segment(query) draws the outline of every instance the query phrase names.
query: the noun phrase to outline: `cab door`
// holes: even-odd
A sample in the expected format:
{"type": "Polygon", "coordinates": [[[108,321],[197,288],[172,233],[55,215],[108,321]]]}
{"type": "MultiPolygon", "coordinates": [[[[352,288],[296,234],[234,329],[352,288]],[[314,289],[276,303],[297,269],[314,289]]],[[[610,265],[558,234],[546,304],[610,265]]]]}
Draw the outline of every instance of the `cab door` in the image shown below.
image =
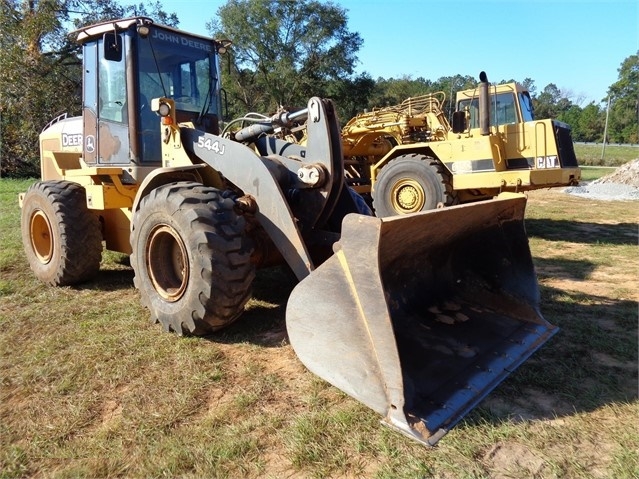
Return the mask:
{"type": "Polygon", "coordinates": [[[124,47],[124,37],[119,34],[112,34],[85,45],[84,50],[84,95],[83,111],[84,133],[84,162],[93,166],[126,164],[130,163],[130,148],[127,106],[126,59],[127,53],[124,47]],[[118,51],[117,55],[113,54],[116,47],[118,51]]]}

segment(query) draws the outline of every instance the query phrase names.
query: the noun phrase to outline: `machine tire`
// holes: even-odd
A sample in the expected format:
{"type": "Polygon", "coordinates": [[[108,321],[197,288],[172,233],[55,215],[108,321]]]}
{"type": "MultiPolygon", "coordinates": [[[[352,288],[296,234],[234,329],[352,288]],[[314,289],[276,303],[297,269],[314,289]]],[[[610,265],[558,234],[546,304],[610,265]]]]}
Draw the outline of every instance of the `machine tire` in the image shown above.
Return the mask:
{"type": "Polygon", "coordinates": [[[87,208],[85,188],[75,183],[59,180],[34,183],[28,190],[23,199],[21,215],[21,230],[24,249],[31,268],[38,279],[52,286],[60,286],[76,284],[90,279],[96,275],[99,270],[102,250],[102,237],[100,223],[97,216],[91,213],[87,208]]]}
{"type": "Polygon", "coordinates": [[[140,291],[142,304],[150,310],[152,322],[160,322],[166,331],[174,331],[180,335],[202,335],[226,327],[239,317],[251,295],[252,282],[255,276],[255,265],[251,262],[252,246],[245,232],[245,220],[234,211],[234,200],[225,198],[220,190],[197,183],[183,181],[159,187],[143,199],[133,217],[131,239],[132,250],[131,263],[135,271],[134,284],[140,291]]]}
{"type": "Polygon", "coordinates": [[[376,217],[384,217],[411,213],[433,209],[443,206],[447,206],[456,203],[450,174],[440,162],[431,157],[420,154],[409,154],[400,156],[390,161],[382,169],[377,179],[372,192],[373,206],[376,217]]]}

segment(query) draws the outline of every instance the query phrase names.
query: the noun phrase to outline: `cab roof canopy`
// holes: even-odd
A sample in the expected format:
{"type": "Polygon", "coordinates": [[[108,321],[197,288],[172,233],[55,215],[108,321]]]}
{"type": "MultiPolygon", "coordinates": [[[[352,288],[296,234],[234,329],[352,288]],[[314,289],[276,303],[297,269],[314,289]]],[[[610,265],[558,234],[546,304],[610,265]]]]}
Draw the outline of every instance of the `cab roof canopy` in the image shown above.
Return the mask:
{"type": "MultiPolygon", "coordinates": [[[[77,34],[77,41],[83,43],[94,38],[100,37],[106,33],[125,30],[134,25],[139,27],[154,24],[154,22],[150,17],[137,16],[121,19],[111,20],[83,27],[72,32],[72,34],[77,34]]],[[[187,32],[164,25],[156,24],[162,28],[180,34],[198,38],[209,42],[214,41],[212,38],[187,32]]]]}

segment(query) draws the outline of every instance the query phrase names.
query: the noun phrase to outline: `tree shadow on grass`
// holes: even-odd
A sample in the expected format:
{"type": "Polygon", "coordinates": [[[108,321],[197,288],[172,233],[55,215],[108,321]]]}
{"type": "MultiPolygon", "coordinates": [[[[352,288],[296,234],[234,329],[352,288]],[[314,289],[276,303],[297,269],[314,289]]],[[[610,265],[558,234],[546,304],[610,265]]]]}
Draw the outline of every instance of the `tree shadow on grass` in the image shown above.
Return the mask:
{"type": "Polygon", "coordinates": [[[529,238],[538,238],[553,241],[564,241],[589,244],[598,244],[637,245],[639,238],[639,230],[637,224],[633,223],[605,224],[578,221],[526,218],[525,223],[526,230],[529,238]]]}
{"type": "Polygon", "coordinates": [[[551,259],[534,257],[535,270],[539,279],[549,278],[560,279],[583,281],[588,279],[597,267],[596,263],[586,259],[549,258],[551,259]]]}

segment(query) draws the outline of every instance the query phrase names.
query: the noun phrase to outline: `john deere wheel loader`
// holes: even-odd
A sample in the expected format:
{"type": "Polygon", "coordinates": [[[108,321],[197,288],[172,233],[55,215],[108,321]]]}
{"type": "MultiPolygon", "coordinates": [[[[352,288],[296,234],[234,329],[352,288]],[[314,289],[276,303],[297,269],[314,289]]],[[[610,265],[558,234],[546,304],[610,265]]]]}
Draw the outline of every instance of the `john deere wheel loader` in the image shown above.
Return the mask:
{"type": "Polygon", "coordinates": [[[77,33],[83,48],[84,73],[83,114],[77,118],[57,118],[40,136],[42,179],[20,196],[23,241],[28,260],[38,279],[55,286],[86,281],[98,272],[102,248],[130,254],[137,289],[153,320],[180,334],[207,334],[229,325],[242,314],[258,266],[287,263],[299,280],[287,303],[286,320],[290,343],[303,363],[312,371],[381,414],[387,424],[425,444],[434,444],[461,418],[557,331],[540,314],[538,288],[523,222],[525,198],[520,195],[503,196],[485,203],[382,219],[372,216],[356,193],[346,186],[340,132],[332,101],[314,97],[302,111],[281,113],[221,135],[218,55],[229,45],[159,25],[146,18],[136,17],[85,27],[77,33]],[[305,122],[309,140],[304,146],[278,139],[276,132],[305,122]]]}
{"type": "Polygon", "coordinates": [[[489,85],[486,74],[482,72],[478,88],[458,92],[452,128],[442,109],[446,94],[440,92],[407,99],[399,105],[375,109],[352,118],[343,128],[343,146],[350,184],[360,193],[372,195],[372,204],[377,216],[403,214],[491,198],[503,191],[521,192],[542,188],[578,184],[580,175],[569,126],[556,120],[535,120],[530,95],[521,85],[516,83],[489,85]]]}

